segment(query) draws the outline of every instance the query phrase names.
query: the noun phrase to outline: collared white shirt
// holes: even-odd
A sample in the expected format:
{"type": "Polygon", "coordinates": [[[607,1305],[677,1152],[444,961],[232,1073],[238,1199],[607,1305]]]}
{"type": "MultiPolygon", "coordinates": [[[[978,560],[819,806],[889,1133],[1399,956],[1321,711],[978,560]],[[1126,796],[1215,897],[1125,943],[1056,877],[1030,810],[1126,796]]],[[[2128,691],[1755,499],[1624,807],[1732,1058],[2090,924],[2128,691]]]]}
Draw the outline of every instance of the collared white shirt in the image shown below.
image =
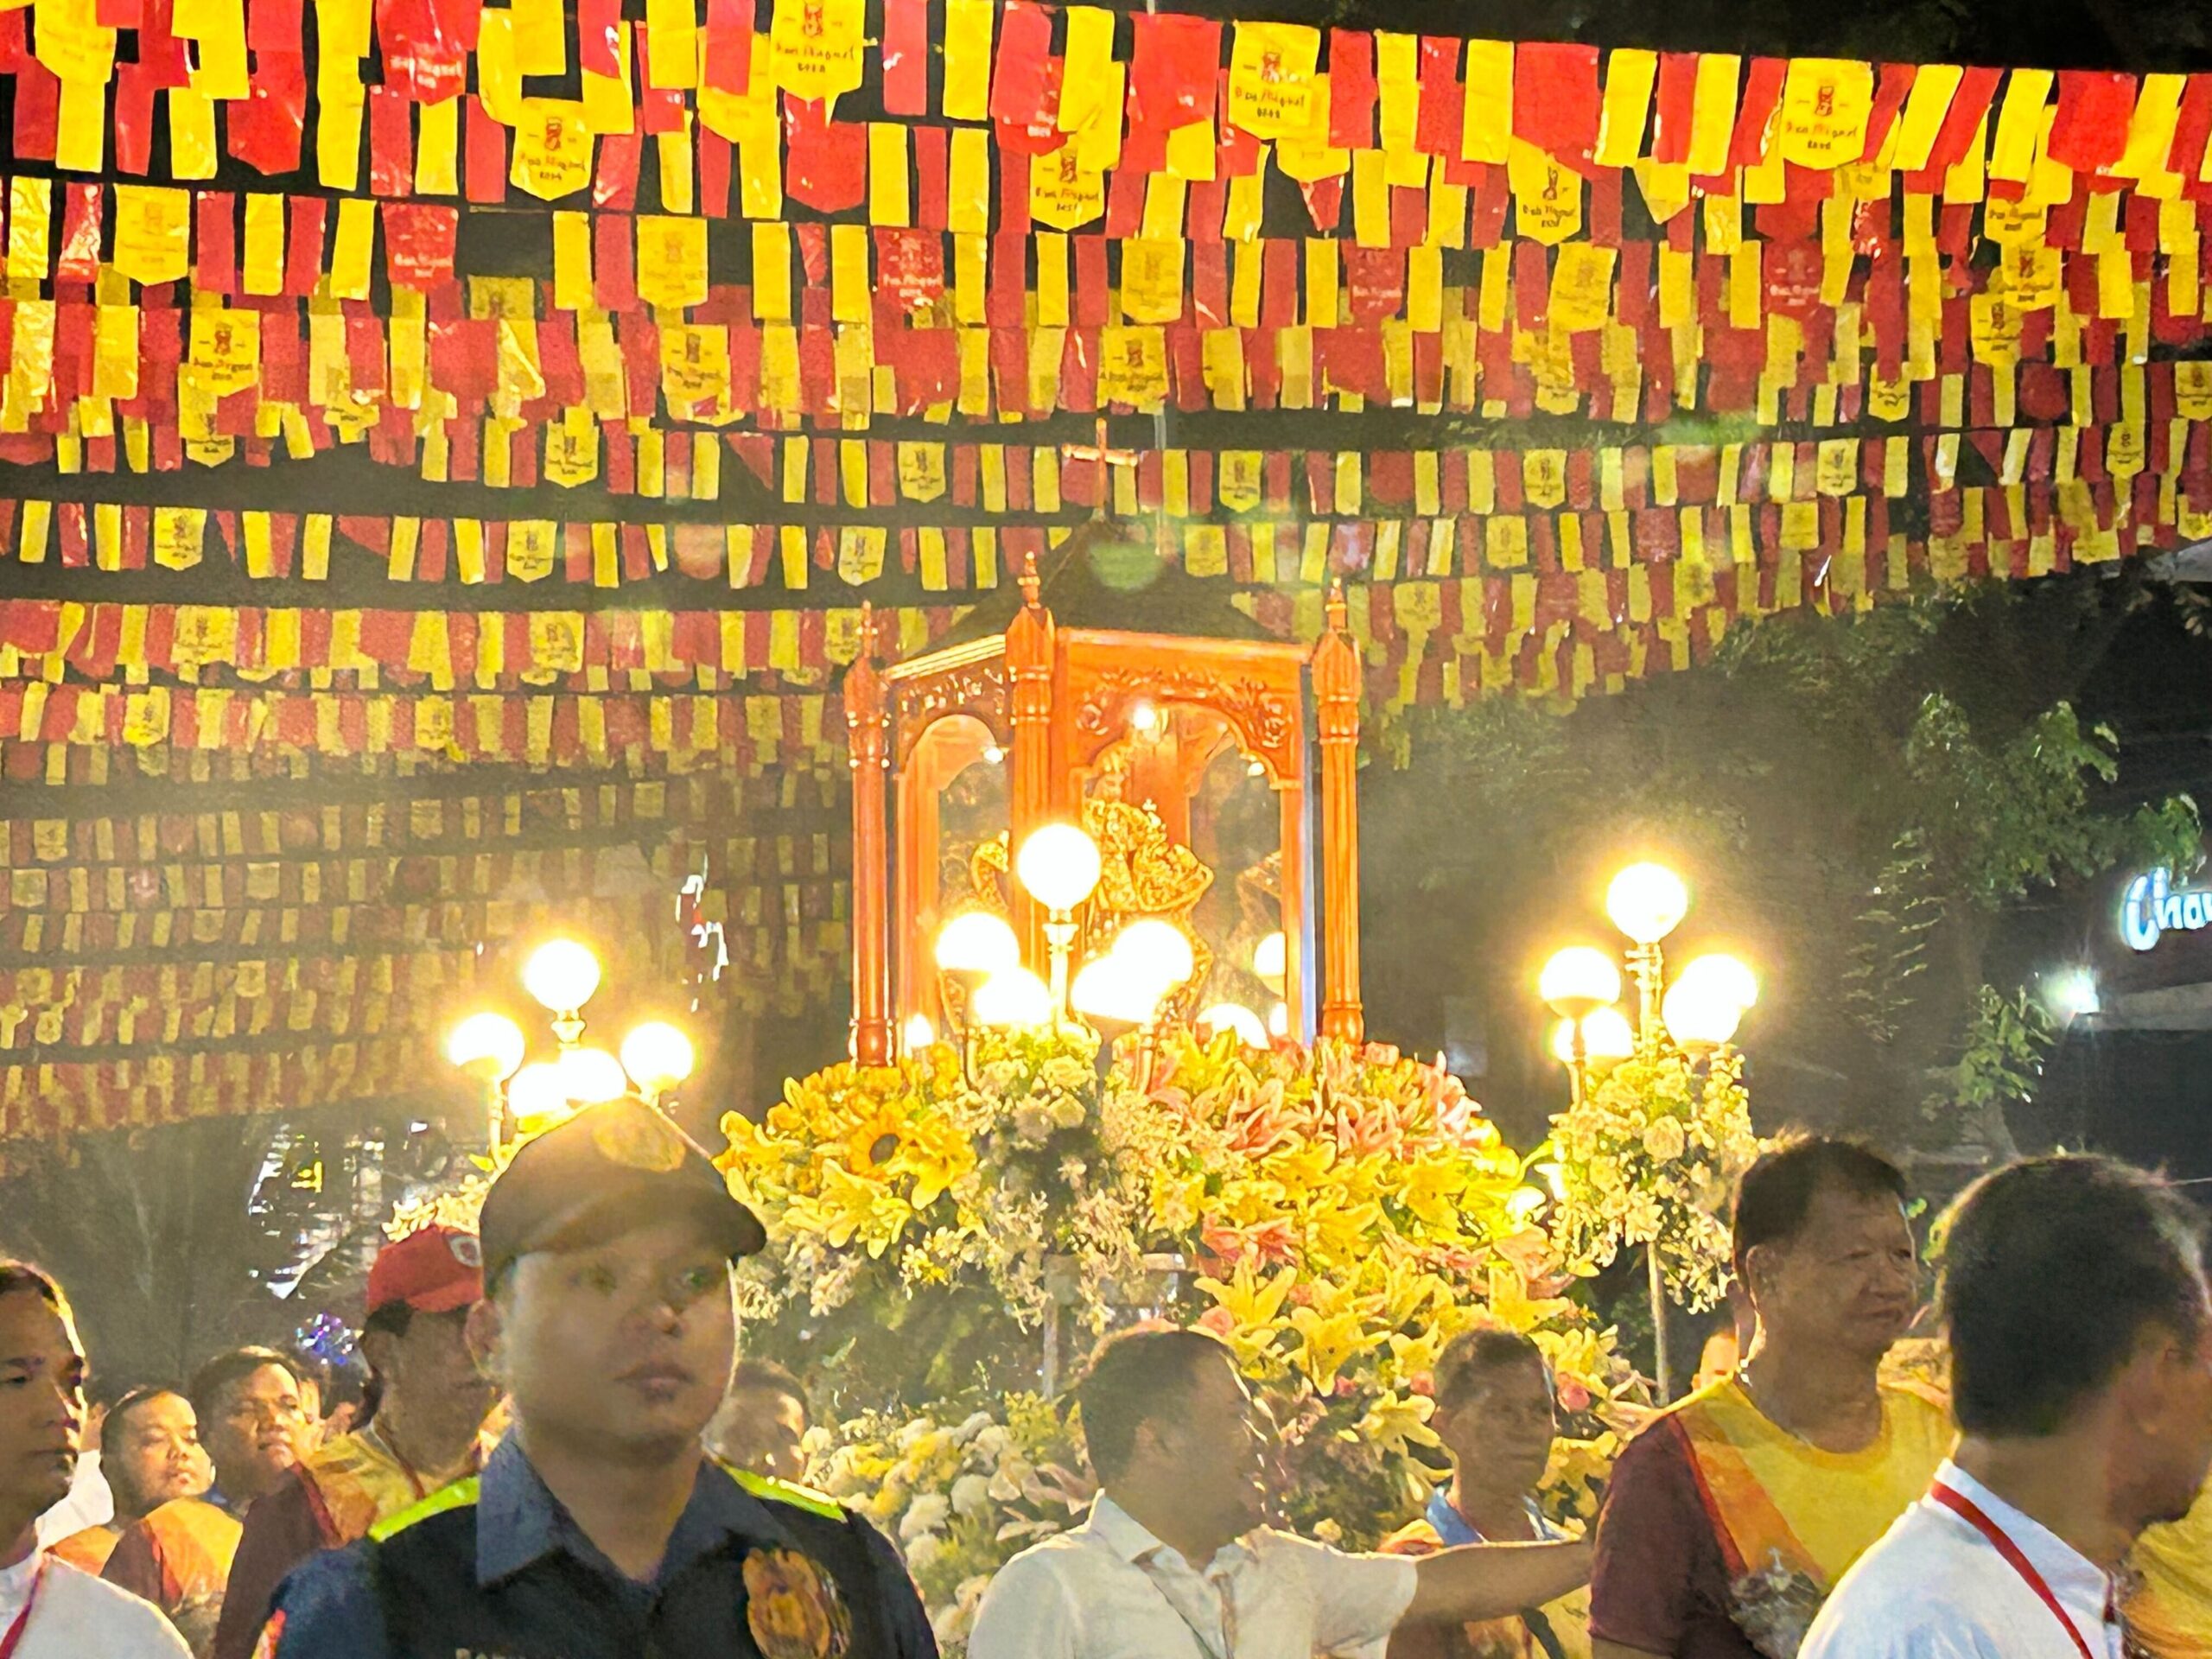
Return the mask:
{"type": "Polygon", "coordinates": [[[41,1548],[88,1529],[110,1523],[114,1515],[113,1496],[101,1468],[101,1454],[97,1450],[79,1456],[68,1494],[39,1519],[35,1534],[41,1548]]]}
{"type": "Polygon", "coordinates": [[[188,1659],[190,1650],[163,1615],[149,1603],[72,1566],[35,1552],[16,1566],[0,1569],[0,1637],[13,1626],[37,1584],[36,1599],[15,1659],[188,1659]],[[43,1584],[39,1584],[41,1561],[46,1561],[43,1584]]]}
{"type": "MultiPolygon", "coordinates": [[[[1928,1497],[1921,1499],[1847,1572],[1814,1623],[1798,1659],[2080,1659],[2081,1649],[2044,1600],[1970,1522],[1928,1497]]],[[[2039,1523],[1947,1460],[1936,1478],[1978,1506],[2040,1574],[2090,1655],[2121,1659],[2121,1629],[2111,1618],[2114,1586],[2103,1570],[2039,1523]]]]}
{"type": "Polygon", "coordinates": [[[1414,1599],[1418,1570],[1412,1558],[1348,1553],[1272,1529],[1255,1529],[1221,1550],[1202,1567],[1195,1567],[1102,1492],[1084,1525],[1025,1550],[998,1573],[982,1599],[967,1649],[971,1659],[1304,1659],[1376,1643],[1395,1627],[1414,1599]]]}

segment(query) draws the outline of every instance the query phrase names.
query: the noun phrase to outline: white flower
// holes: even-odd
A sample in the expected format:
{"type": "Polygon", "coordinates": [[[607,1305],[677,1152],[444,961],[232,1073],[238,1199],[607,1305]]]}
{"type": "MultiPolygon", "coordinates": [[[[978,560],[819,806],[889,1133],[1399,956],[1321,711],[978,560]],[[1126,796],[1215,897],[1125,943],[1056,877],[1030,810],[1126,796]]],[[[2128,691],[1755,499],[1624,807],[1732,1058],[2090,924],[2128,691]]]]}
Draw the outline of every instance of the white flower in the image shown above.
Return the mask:
{"type": "Polygon", "coordinates": [[[1046,1061],[1039,1070],[1039,1079],[1047,1088],[1064,1092],[1078,1091],[1092,1081],[1092,1068],[1065,1056],[1058,1056],[1046,1061]]]}
{"type": "Polygon", "coordinates": [[[906,1543],[905,1548],[906,1564],[911,1574],[922,1574],[945,1550],[947,1544],[941,1533],[929,1532],[914,1538],[906,1543]]]}
{"type": "Polygon", "coordinates": [[[1012,1443],[1011,1431],[1002,1424],[992,1423],[976,1435],[973,1446],[977,1456],[994,1464],[1002,1457],[1012,1443]]]}
{"type": "Polygon", "coordinates": [[[980,1474],[970,1473],[958,1478],[950,1489],[950,1502],[953,1511],[963,1518],[975,1518],[987,1512],[990,1504],[988,1478],[980,1474]]]}
{"type": "Polygon", "coordinates": [[[938,1532],[950,1516],[951,1501],[942,1492],[922,1492],[915,1497],[899,1523],[899,1532],[901,1541],[910,1543],[924,1535],[938,1532]]]}
{"type": "Polygon", "coordinates": [[[1052,1122],[1060,1128],[1072,1128],[1080,1126],[1085,1119],[1085,1109],[1081,1100],[1072,1094],[1060,1094],[1054,1097],[1049,1108],[1052,1122]]]}
{"type": "Polygon", "coordinates": [[[951,1433],[955,1444],[963,1446],[976,1439],[979,1434],[993,1422],[990,1414],[985,1411],[976,1411],[962,1422],[951,1433]]]}
{"type": "Polygon", "coordinates": [[[1650,1157],[1662,1162],[1670,1162],[1681,1157],[1686,1149],[1686,1136],[1681,1121],[1671,1116],[1660,1116],[1653,1120],[1643,1131],[1642,1139],[1643,1148],[1650,1157]]]}
{"type": "Polygon", "coordinates": [[[898,1450],[903,1452],[912,1450],[918,1442],[937,1432],[938,1426],[928,1417],[919,1417],[904,1425],[899,1431],[895,1442],[898,1450]]]}

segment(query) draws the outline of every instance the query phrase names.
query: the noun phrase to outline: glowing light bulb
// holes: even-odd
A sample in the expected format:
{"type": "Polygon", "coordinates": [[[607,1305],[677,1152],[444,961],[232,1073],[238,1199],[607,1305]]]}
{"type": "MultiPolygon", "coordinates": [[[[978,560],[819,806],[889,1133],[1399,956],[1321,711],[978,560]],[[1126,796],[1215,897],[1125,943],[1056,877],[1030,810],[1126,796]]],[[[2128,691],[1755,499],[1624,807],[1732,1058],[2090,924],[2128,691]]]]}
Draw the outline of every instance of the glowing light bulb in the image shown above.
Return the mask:
{"type": "Polygon", "coordinates": [[[504,1014],[485,1011],[463,1019],[448,1035],[446,1052],[450,1063],[480,1081],[499,1082],[512,1077],[523,1061],[527,1044],[519,1026],[504,1014]]]}
{"type": "Polygon", "coordinates": [[[1556,952],[1544,965],[1539,978],[1539,995],[1553,1010],[1568,1020],[1579,1019],[1619,1001],[1620,976],[1618,965],[1609,955],[1591,946],[1571,946],[1556,952]]]}
{"type": "Polygon", "coordinates": [[[1617,1007],[1605,1007],[1592,1013],[1582,1020],[1583,1045],[1586,1059],[1594,1066],[1608,1066],[1632,1057],[1636,1051],[1636,1034],[1626,1015],[1617,1007]]]}
{"type": "Polygon", "coordinates": [[[625,1038],[620,1052],[620,1066],[638,1085],[650,1094],[658,1094],[684,1081],[691,1075],[696,1059],[693,1046],[684,1032],[664,1021],[650,1021],[635,1027],[625,1038]]]}
{"type": "Polygon", "coordinates": [[[508,1086],[508,1104],[518,1128],[528,1131],[544,1127],[550,1122],[567,1115],[570,1108],[569,1098],[557,1064],[540,1061],[525,1066],[514,1075],[508,1086]]]}
{"type": "Polygon", "coordinates": [[[1101,855],[1096,842],[1084,831],[1071,823],[1047,824],[1033,832],[1021,844],[1015,859],[1016,874],[1023,887],[1036,901],[1054,911],[1071,911],[1082,905],[1096,888],[1102,873],[1101,855]]]}
{"type": "Polygon", "coordinates": [[[1656,944],[1669,935],[1685,917],[1690,900],[1682,878],[1664,866],[1648,861],[1628,866],[1613,878],[1606,895],[1606,912],[1617,928],[1641,946],[1656,944]]]}
{"type": "Polygon", "coordinates": [[[1043,980],[1027,969],[1017,966],[995,972],[977,988],[973,1000],[973,1016],[979,1024],[998,1029],[1038,1027],[1050,1023],[1052,1017],[1052,995],[1043,980]]]}
{"type": "Polygon", "coordinates": [[[903,1033],[906,1052],[910,1055],[918,1054],[936,1043],[936,1031],[933,1024],[926,1014],[917,1013],[906,1022],[903,1033]]]}
{"type": "Polygon", "coordinates": [[[1707,983],[1693,981],[1677,981],[1666,993],[1662,1002],[1662,1018],[1674,1040],[1684,1049],[1694,1051],[1720,1047],[1733,1037],[1745,1010],[1707,983]]]}
{"type": "Polygon", "coordinates": [[[1078,969],[1071,989],[1071,1002],[1076,1012],[1099,1027],[1133,1027],[1147,1024],[1155,1014],[1160,992],[1146,982],[1128,961],[1110,955],[1093,958],[1078,969]]]}
{"type": "Polygon", "coordinates": [[[1233,1031],[1246,1046],[1262,1050],[1269,1046],[1267,1029],[1258,1015],[1249,1008],[1238,1004],[1223,1003],[1209,1007],[1198,1015],[1197,1023],[1201,1032],[1211,1037],[1224,1029],[1233,1031]]]}
{"type": "Polygon", "coordinates": [[[601,963],[589,948],[571,939],[555,939],[545,944],[531,955],[522,970],[523,983],[531,995],[550,1012],[569,1014],[582,1008],[590,999],[601,982],[601,963]]]}
{"type": "Polygon", "coordinates": [[[1255,949],[1252,961],[1254,975],[1271,989],[1281,992],[1287,973],[1287,936],[1278,930],[1264,937],[1255,949]]]}
{"type": "Polygon", "coordinates": [[[1718,999],[1732,1002],[1741,1010],[1757,1006],[1760,987],[1751,969],[1738,959],[1727,954],[1712,954],[1695,958],[1683,968],[1676,982],[1697,983],[1718,999]]]}
{"type": "Polygon", "coordinates": [[[1270,1007],[1267,1023],[1269,1034],[1278,1039],[1286,1039],[1289,1034],[1289,1010],[1286,1002],[1277,1001],[1270,1007]]]}
{"type": "Polygon", "coordinates": [[[619,1098],[630,1091],[630,1080],[619,1059],[601,1048],[579,1048],[564,1052],[556,1063],[559,1081],[568,1100],[581,1104],[595,1104],[619,1098]]]}
{"type": "Polygon", "coordinates": [[[986,976],[1019,965],[1020,944],[1007,920],[989,912],[976,910],[960,912],[947,921],[936,938],[934,954],[938,966],[947,973],[986,976]]]}
{"type": "Polygon", "coordinates": [[[1140,701],[1132,706],[1129,715],[1129,723],[1134,731],[1143,735],[1154,735],[1160,730],[1163,723],[1163,717],[1156,706],[1147,701],[1140,701]]]}
{"type": "Polygon", "coordinates": [[[1112,943],[1111,954],[1131,965],[1133,970],[1158,988],[1160,996],[1188,982],[1195,971],[1195,950],[1188,936],[1178,925],[1160,918],[1147,918],[1125,925],[1112,943]]]}

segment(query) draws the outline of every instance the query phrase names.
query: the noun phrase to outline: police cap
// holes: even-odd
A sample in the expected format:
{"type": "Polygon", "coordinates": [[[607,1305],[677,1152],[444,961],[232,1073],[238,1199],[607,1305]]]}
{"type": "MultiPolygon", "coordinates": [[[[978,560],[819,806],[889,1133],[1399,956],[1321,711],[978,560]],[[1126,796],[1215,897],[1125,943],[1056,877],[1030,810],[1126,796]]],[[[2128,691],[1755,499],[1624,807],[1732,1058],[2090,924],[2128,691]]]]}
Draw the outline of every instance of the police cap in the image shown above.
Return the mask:
{"type": "Polygon", "coordinates": [[[760,1250],[766,1236],[759,1220],[730,1193],[724,1179],[703,1150],[664,1113],[642,1099],[626,1096],[591,1106],[524,1144],[493,1180],[482,1204],[480,1223],[484,1280],[488,1289],[518,1257],[533,1252],[584,1249],[672,1216],[689,1214],[732,1261],[760,1250]]]}

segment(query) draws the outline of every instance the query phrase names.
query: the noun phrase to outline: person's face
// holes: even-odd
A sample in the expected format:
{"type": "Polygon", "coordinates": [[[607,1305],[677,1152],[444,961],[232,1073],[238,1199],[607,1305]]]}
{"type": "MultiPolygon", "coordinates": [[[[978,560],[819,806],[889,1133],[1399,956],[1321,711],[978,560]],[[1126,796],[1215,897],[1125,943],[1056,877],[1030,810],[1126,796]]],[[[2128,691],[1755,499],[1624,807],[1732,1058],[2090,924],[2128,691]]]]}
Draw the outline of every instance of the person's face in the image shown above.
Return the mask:
{"type": "Polygon", "coordinates": [[[1543,1365],[1532,1360],[1491,1366],[1474,1374],[1463,1396],[1449,1406],[1440,1404],[1431,1423],[1465,1481],[1472,1481],[1484,1490],[1522,1496],[1536,1489],[1548,1463],[1556,1428],[1555,1408],[1550,1378],[1543,1365]]]}
{"type": "Polygon", "coordinates": [[[118,1421],[110,1421],[104,1441],[101,1470],[114,1490],[118,1510],[141,1515],[175,1499],[201,1496],[213,1482],[213,1467],[200,1441],[196,1418],[189,1402],[179,1395],[162,1394],[137,1404],[118,1421]]]}
{"type": "Polygon", "coordinates": [[[1694,1388],[1700,1389],[1734,1375],[1740,1362],[1740,1349],[1736,1333],[1731,1330],[1717,1332],[1708,1337],[1702,1349],[1699,1366],[1694,1382],[1694,1388]]]}
{"type": "Polygon", "coordinates": [[[1761,1323],[1768,1332],[1815,1353],[1827,1349],[1861,1356],[1883,1354],[1907,1331],[1914,1316],[1919,1275],[1915,1243],[1900,1205],[1890,1195],[1861,1196],[1832,1185],[1817,1189],[1799,1232],[1791,1239],[1758,1247],[1751,1253],[1751,1294],[1761,1323]]]}
{"type": "MultiPolygon", "coordinates": [[[[24,1290],[0,1297],[0,1498],[20,1515],[41,1513],[68,1493],[79,1452],[86,1407],[83,1392],[86,1370],[83,1351],[71,1322],[35,1291],[24,1290]]],[[[0,1550],[13,1545],[14,1539],[0,1539],[0,1550]]]]}
{"type": "Polygon", "coordinates": [[[1266,1456],[1270,1440],[1262,1413],[1234,1365],[1225,1357],[1206,1366],[1172,1419],[1154,1420],[1139,1429],[1139,1459],[1148,1462],[1148,1477],[1164,1490],[1176,1494],[1192,1523],[1234,1538],[1265,1519],[1267,1501],[1266,1456]]]}
{"type": "Polygon", "coordinates": [[[256,1497],[271,1490],[305,1452],[308,1427],[297,1381],[283,1367],[270,1363],[244,1376],[223,1394],[220,1410],[213,1421],[200,1424],[201,1441],[213,1457],[218,1484],[233,1501],[256,1497]]]}
{"type": "Polygon", "coordinates": [[[470,1427],[480,1425],[493,1404],[497,1390],[477,1366],[467,1341],[466,1309],[440,1313],[414,1313],[404,1335],[374,1334],[371,1360],[384,1378],[387,1398],[400,1402],[403,1412],[414,1420],[457,1427],[464,1419],[470,1427]]]}
{"type": "Polygon", "coordinates": [[[716,1456],[735,1467],[782,1480],[797,1481],[804,1474],[804,1459],[800,1446],[808,1427],[804,1402],[779,1389],[735,1389],[726,1397],[705,1435],[708,1446],[716,1456]]]}
{"type": "Polygon", "coordinates": [[[496,1303],[480,1303],[469,1319],[475,1350],[508,1393],[524,1440],[545,1435],[621,1460],[663,1462],[695,1446],[721,1402],[734,1359],[735,1314],[728,1262],[689,1221],[677,1217],[587,1249],[528,1255],[515,1263],[510,1283],[496,1303]]]}
{"type": "Polygon", "coordinates": [[[2191,1510],[2212,1468],[2212,1313],[2207,1313],[2193,1337],[2176,1335],[2159,1327],[2150,1328],[2124,1385],[2131,1407],[2131,1451],[2127,1458],[2139,1496],[2130,1506],[2144,1525],[2179,1521],[2191,1510]]]}

